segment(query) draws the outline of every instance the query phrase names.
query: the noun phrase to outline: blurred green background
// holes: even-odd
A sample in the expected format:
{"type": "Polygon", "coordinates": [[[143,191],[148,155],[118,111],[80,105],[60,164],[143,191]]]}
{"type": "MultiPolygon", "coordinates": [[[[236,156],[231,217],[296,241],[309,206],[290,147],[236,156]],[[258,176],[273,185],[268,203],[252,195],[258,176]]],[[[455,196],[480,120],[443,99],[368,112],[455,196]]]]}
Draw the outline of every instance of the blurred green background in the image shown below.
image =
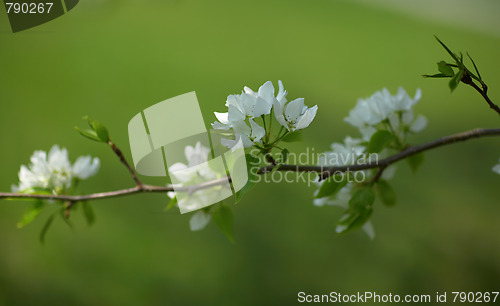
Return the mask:
{"type": "MultiPolygon", "coordinates": [[[[424,96],[415,110],[429,117],[428,129],[411,140],[416,143],[477,127],[498,127],[498,118],[472,89],[461,86],[451,95],[444,80],[424,80],[420,74],[436,72],[436,62],[448,56],[432,37],[436,34],[455,50],[469,51],[479,66],[494,101],[500,101],[499,22],[485,23],[481,15],[458,0],[453,5],[456,10],[422,1],[419,14],[372,3],[327,0],[303,1],[211,1],[193,0],[103,1],[85,0],[66,15],[41,26],[12,35],[5,13],[0,14],[0,136],[2,140],[0,190],[7,191],[18,181],[17,172],[36,149],[49,150],[54,143],[67,147],[72,160],[83,153],[101,157],[102,167],[97,177],[80,184],[85,193],[133,186],[127,172],[108,148],[80,137],[72,127],[85,124],[80,117],[86,114],[107,124],[113,138],[130,158],[127,129],[129,119],[144,108],[170,97],[196,90],[207,125],[214,120],[213,111],[223,111],[226,95],[240,92],[244,85],[256,89],[267,80],[283,80],[290,98],[305,97],[307,104],[320,106],[314,123],[305,131],[306,143],[292,146],[296,152],[311,146],[318,151],[327,150],[330,143],[357,133],[342,120],[358,99],[385,87],[394,93],[401,84],[411,95],[420,87],[424,96]]],[[[429,151],[424,165],[415,177],[402,162],[393,183],[398,195],[398,206],[389,209],[377,203],[373,219],[377,237],[372,242],[361,232],[336,237],[333,225],[342,212],[337,208],[312,206],[312,188],[299,184],[260,184],[235,207],[235,244],[231,244],[211,223],[205,231],[193,233],[188,228],[189,215],[162,211],[167,202],[165,195],[139,195],[94,202],[98,223],[89,228],[79,213],[73,213],[74,231],[57,219],[42,246],[37,236],[51,209],[23,230],[15,227],[28,202],[4,201],[0,202],[0,305],[288,305],[297,303],[297,293],[324,294],[335,291],[345,294],[371,290],[381,294],[431,294],[455,291],[500,291],[500,210],[498,192],[500,177],[489,170],[500,158],[500,140],[491,137],[429,151]]],[[[477,9],[499,16],[496,1],[477,1],[477,9]]],[[[143,178],[145,182],[162,183],[158,179],[143,178]]]]}

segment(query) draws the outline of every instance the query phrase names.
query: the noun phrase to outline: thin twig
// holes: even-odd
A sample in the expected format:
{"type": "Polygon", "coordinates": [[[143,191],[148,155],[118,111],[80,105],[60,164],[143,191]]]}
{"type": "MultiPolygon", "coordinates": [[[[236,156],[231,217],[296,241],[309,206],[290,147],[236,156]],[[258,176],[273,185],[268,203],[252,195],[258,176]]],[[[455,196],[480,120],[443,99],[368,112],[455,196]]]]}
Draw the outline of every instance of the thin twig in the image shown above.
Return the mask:
{"type": "Polygon", "coordinates": [[[467,72],[465,72],[461,80],[463,83],[468,85],[474,88],[477,92],[481,94],[481,95],[488,104],[490,107],[492,109],[498,113],[500,116],[500,107],[491,101],[491,100],[487,94],[487,89],[488,89],[487,85],[483,82],[481,81],[482,88],[481,88],[475,84],[477,83],[475,83],[467,72]]]}
{"type": "Polygon", "coordinates": [[[119,157],[120,161],[124,164],[129,171],[137,187],[141,188],[143,185],[142,183],[137,176],[136,172],[135,171],[127,161],[124,156],[120,149],[115,145],[115,143],[110,140],[109,140],[108,144],[109,144],[115,154],[119,157]]]}
{"type": "Polygon", "coordinates": [[[371,182],[372,184],[378,182],[378,181],[382,176],[383,173],[387,167],[388,166],[380,166],[374,176],[371,180],[371,182]]]}

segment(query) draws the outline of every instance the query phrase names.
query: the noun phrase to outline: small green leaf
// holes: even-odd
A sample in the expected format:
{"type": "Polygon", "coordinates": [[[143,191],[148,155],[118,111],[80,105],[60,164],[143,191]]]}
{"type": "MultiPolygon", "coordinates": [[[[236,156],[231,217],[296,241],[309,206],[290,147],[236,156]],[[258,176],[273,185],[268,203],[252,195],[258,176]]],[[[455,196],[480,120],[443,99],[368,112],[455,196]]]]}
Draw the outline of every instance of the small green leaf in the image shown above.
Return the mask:
{"type": "MultiPolygon", "coordinates": [[[[47,195],[51,195],[52,193],[47,189],[39,187],[30,187],[28,188],[23,190],[19,193],[26,194],[34,194],[47,195]]],[[[39,200],[38,198],[37,200],[39,200]]]]}
{"type": "Polygon", "coordinates": [[[471,73],[469,74],[472,76],[480,82],[482,81],[482,78],[474,61],[471,56],[470,56],[468,52],[467,51],[467,55],[472,63],[474,67],[477,74],[477,77],[471,73]]]}
{"type": "Polygon", "coordinates": [[[394,140],[394,136],[389,132],[384,130],[380,130],[376,132],[375,132],[370,139],[368,146],[367,152],[370,153],[378,153],[384,149],[390,142],[394,140]]]}
{"type": "Polygon", "coordinates": [[[356,211],[361,211],[365,210],[367,206],[372,206],[374,201],[375,201],[375,194],[371,187],[370,186],[366,186],[361,189],[358,190],[351,198],[348,204],[350,208],[356,211]]]}
{"type": "Polygon", "coordinates": [[[233,223],[234,222],[232,209],[228,206],[222,203],[212,211],[212,218],[214,222],[217,226],[228,239],[232,242],[234,242],[233,223]]]}
{"type": "Polygon", "coordinates": [[[394,190],[387,181],[380,179],[379,179],[376,185],[382,201],[386,206],[392,206],[396,205],[397,199],[396,194],[394,190]]]}
{"type": "Polygon", "coordinates": [[[410,168],[414,174],[416,173],[421,166],[425,158],[424,154],[422,153],[417,153],[419,154],[412,155],[410,156],[406,159],[408,164],[409,164],[410,168]]]}
{"type": "Polygon", "coordinates": [[[244,187],[235,193],[235,203],[238,203],[242,198],[244,194],[245,194],[253,188],[259,180],[258,181],[259,176],[257,173],[260,163],[260,159],[257,157],[250,154],[245,154],[247,165],[248,180],[244,187]]]}
{"type": "Polygon", "coordinates": [[[95,121],[93,123],[94,132],[95,131],[100,140],[104,142],[108,142],[109,140],[109,134],[107,128],[99,122],[95,121]]]}
{"type": "Polygon", "coordinates": [[[460,62],[456,54],[455,54],[440,40],[436,35],[435,37],[436,39],[450,55],[457,63],[461,63],[460,62]]]}
{"type": "Polygon", "coordinates": [[[347,179],[341,180],[342,176],[331,176],[323,182],[319,190],[317,195],[313,198],[322,198],[328,196],[332,196],[334,195],[342,188],[347,184],[347,179]]]}
{"type": "Polygon", "coordinates": [[[443,74],[447,76],[452,77],[454,74],[454,72],[452,68],[444,61],[441,61],[437,63],[438,67],[438,70],[443,74]]]}
{"type": "Polygon", "coordinates": [[[164,211],[168,211],[172,208],[175,207],[175,206],[178,202],[176,197],[174,196],[175,197],[171,198],[169,202],[165,208],[164,211]]]}
{"type": "MultiPolygon", "coordinates": [[[[97,141],[106,142],[107,142],[111,139],[109,139],[109,134],[107,129],[104,125],[99,122],[95,120],[90,119],[88,116],[84,116],[83,119],[88,121],[89,126],[91,127],[92,131],[86,131],[87,133],[85,134],[81,134],[83,135],[97,141]],[[91,138],[88,136],[96,137],[98,139],[91,138]],[[93,133],[89,133],[90,132],[95,132],[93,133]]],[[[81,130],[80,133],[82,133],[81,130]]]]}
{"type": "Polygon", "coordinates": [[[86,201],[85,201],[81,203],[82,205],[83,213],[85,218],[88,225],[91,225],[95,223],[95,214],[92,207],[90,203],[86,201]]]}
{"type": "Polygon", "coordinates": [[[281,158],[280,163],[283,164],[287,161],[288,156],[289,152],[286,148],[281,151],[281,158]]]}
{"type": "Polygon", "coordinates": [[[256,184],[255,181],[253,181],[249,179],[245,185],[240,190],[235,193],[235,204],[236,204],[243,198],[244,194],[245,194],[255,187],[256,184]]]}
{"type": "Polygon", "coordinates": [[[247,165],[258,166],[260,163],[260,159],[257,157],[251,154],[247,153],[246,155],[245,153],[245,157],[247,164],[247,165]]]}
{"type": "Polygon", "coordinates": [[[303,140],[303,136],[302,131],[295,131],[290,133],[289,133],[281,139],[281,141],[288,142],[299,142],[303,140]]]}
{"type": "Polygon", "coordinates": [[[44,205],[43,201],[39,200],[37,200],[37,201],[33,203],[34,204],[27,208],[23,215],[21,219],[17,224],[17,228],[21,228],[25,226],[35,220],[37,216],[41,213],[42,210],[44,205]]]}
{"type": "Polygon", "coordinates": [[[39,238],[41,243],[43,244],[45,239],[46,234],[52,223],[55,217],[55,214],[52,214],[47,220],[44,225],[41,231],[39,238]]]}
{"type": "Polygon", "coordinates": [[[248,180],[251,181],[255,181],[257,180],[258,174],[257,174],[260,164],[260,159],[250,154],[245,154],[245,156],[247,164],[248,180]]]}
{"type": "Polygon", "coordinates": [[[450,80],[449,83],[449,87],[452,92],[454,91],[460,82],[464,73],[464,69],[460,69],[450,80]]]}
{"type": "Polygon", "coordinates": [[[338,220],[335,230],[337,234],[344,234],[349,232],[353,230],[361,228],[370,218],[373,211],[372,205],[363,210],[362,212],[358,212],[351,209],[347,209],[343,216],[338,220]]]}
{"type": "Polygon", "coordinates": [[[373,211],[373,203],[375,200],[375,194],[370,186],[366,186],[356,192],[351,198],[349,202],[349,207],[344,214],[337,223],[336,232],[340,234],[346,233],[355,229],[362,227],[369,219],[373,211]]]}
{"type": "Polygon", "coordinates": [[[69,218],[66,218],[66,208],[59,209],[60,215],[66,225],[72,230],[74,230],[74,228],[73,224],[69,218]]]}
{"type": "Polygon", "coordinates": [[[101,140],[93,130],[82,130],[78,127],[75,127],[76,130],[83,136],[89,139],[99,142],[101,142],[101,140]]]}
{"type": "Polygon", "coordinates": [[[425,78],[447,78],[451,77],[444,74],[440,73],[439,74],[429,75],[421,75],[425,78]]]}

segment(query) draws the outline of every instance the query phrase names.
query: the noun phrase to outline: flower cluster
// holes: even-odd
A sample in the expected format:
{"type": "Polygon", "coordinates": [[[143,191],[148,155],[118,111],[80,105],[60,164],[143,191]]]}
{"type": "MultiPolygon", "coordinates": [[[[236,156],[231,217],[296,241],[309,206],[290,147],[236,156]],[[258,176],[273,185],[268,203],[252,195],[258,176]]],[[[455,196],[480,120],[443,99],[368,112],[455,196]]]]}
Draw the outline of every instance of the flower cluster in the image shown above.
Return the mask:
{"type": "Polygon", "coordinates": [[[400,87],[396,95],[392,96],[388,90],[384,88],[382,91],[377,92],[367,99],[362,99],[358,100],[356,107],[349,112],[349,116],[345,118],[345,121],[358,129],[362,135],[364,140],[369,140],[372,135],[378,130],[384,129],[394,134],[400,142],[404,143],[408,132],[416,133],[421,131],[427,126],[427,121],[425,117],[420,115],[415,118],[412,108],[421,99],[421,91],[418,89],[413,99],[408,95],[404,89],[400,87]]]}
{"type": "MultiPolygon", "coordinates": [[[[372,158],[373,154],[376,160],[389,156],[392,150],[401,150],[406,144],[406,139],[409,133],[416,133],[424,129],[427,123],[426,118],[420,115],[415,119],[412,108],[420,99],[422,93],[418,89],[414,99],[410,98],[403,88],[399,88],[398,93],[393,97],[387,89],[377,92],[367,99],[359,99],[354,109],[350,111],[345,121],[358,128],[361,134],[361,139],[346,137],[343,143],[333,143],[330,150],[324,153],[319,160],[319,165],[326,167],[343,166],[373,162],[372,158]],[[379,131],[389,136],[385,141],[373,146],[379,139],[372,140],[372,136],[379,131]],[[370,146],[379,148],[374,152],[370,151],[370,146]]],[[[368,219],[370,213],[373,200],[366,200],[367,206],[350,203],[356,193],[373,184],[376,170],[363,170],[352,173],[347,173],[338,188],[332,187],[334,183],[327,180],[317,182],[318,188],[315,192],[314,205],[318,206],[331,205],[343,208],[346,212],[335,229],[339,233],[347,232],[352,226],[358,226],[362,223],[362,228],[372,239],[374,235],[373,227],[368,219]],[[325,183],[329,187],[323,188],[325,183]]],[[[376,180],[383,184],[384,193],[393,193],[387,182],[394,176],[396,166],[391,166],[384,169],[381,175],[376,180]]],[[[387,205],[393,205],[391,195],[383,197],[387,205]]],[[[368,191],[367,194],[373,193],[373,191],[368,191]]],[[[355,200],[359,201],[360,197],[355,200]]]]}
{"type": "Polygon", "coordinates": [[[92,158],[89,156],[79,156],[73,166],[69,160],[67,149],[54,145],[48,153],[44,151],[35,151],[31,157],[29,166],[22,165],[19,172],[19,185],[12,185],[12,192],[21,192],[33,189],[39,189],[58,194],[64,193],[73,183],[77,179],[86,179],[96,174],[100,166],[100,162],[98,158],[92,158]]]}
{"type": "MultiPolygon", "coordinates": [[[[218,121],[213,122],[212,127],[217,130],[227,130],[232,129],[236,135],[236,139],[241,139],[245,147],[250,147],[256,144],[260,144],[268,140],[273,120],[272,115],[273,111],[276,120],[282,128],[286,129],[285,133],[303,129],[309,126],[316,115],[318,106],[309,107],[305,106],[303,98],[299,98],[292,101],[288,102],[286,98],[288,93],[284,88],[282,82],[278,80],[279,88],[277,95],[275,97],[275,89],[271,81],[267,81],[255,92],[251,89],[245,86],[241,94],[228,96],[225,104],[228,108],[228,112],[224,113],[214,113],[218,121]],[[261,118],[263,126],[256,122],[257,118],[261,118]],[[268,120],[266,120],[266,115],[270,115],[268,120]]],[[[234,142],[227,141],[223,144],[230,146],[234,142]]]]}

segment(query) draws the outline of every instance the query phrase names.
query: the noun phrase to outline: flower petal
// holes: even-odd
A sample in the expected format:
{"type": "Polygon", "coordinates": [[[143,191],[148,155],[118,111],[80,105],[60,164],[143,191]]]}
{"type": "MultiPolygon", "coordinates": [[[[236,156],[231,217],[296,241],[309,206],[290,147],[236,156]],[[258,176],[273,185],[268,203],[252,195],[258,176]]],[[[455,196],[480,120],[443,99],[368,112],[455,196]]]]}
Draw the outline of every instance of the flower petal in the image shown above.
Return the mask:
{"type": "Polygon", "coordinates": [[[276,98],[280,103],[282,105],[283,105],[287,102],[286,98],[287,94],[287,92],[284,88],[283,84],[281,80],[278,81],[279,86],[279,90],[278,94],[276,98]]]}
{"type": "Polygon", "coordinates": [[[236,121],[238,122],[233,122],[233,128],[236,133],[241,134],[246,136],[250,136],[251,132],[251,128],[244,122],[246,121],[236,121]]]}
{"type": "Polygon", "coordinates": [[[253,138],[254,142],[259,142],[265,134],[265,129],[256,123],[255,123],[253,119],[249,119],[250,125],[252,130],[251,137],[253,138]]]}
{"type": "Polygon", "coordinates": [[[419,115],[412,125],[411,124],[410,130],[415,133],[422,131],[427,125],[427,119],[423,115],[419,115]]]}
{"type": "Polygon", "coordinates": [[[492,169],[492,171],[498,174],[500,174],[500,164],[495,165],[492,169]]]}
{"type": "Polygon", "coordinates": [[[255,107],[253,111],[253,116],[255,117],[259,117],[263,115],[269,114],[271,109],[273,105],[273,101],[272,100],[275,100],[273,96],[272,99],[271,101],[258,97],[256,101],[255,107]]]}
{"type": "Polygon", "coordinates": [[[282,106],[278,100],[275,100],[273,104],[274,114],[276,119],[280,124],[282,126],[287,128],[288,130],[288,125],[284,117],[283,110],[282,106]]]}
{"type": "Polygon", "coordinates": [[[289,122],[296,121],[301,114],[304,106],[304,98],[298,98],[288,103],[285,107],[284,113],[286,121],[289,122]]]}
{"type": "Polygon", "coordinates": [[[245,119],[245,115],[243,113],[240,109],[233,105],[229,105],[228,108],[228,121],[232,123],[237,121],[241,121],[245,119]]]}
{"type": "Polygon", "coordinates": [[[211,215],[202,210],[199,210],[193,214],[189,221],[190,229],[192,231],[197,231],[201,230],[207,226],[211,219],[211,215]]]}
{"type": "Polygon", "coordinates": [[[316,104],[314,107],[308,108],[300,118],[297,123],[295,129],[297,130],[302,129],[308,127],[315,117],[318,109],[318,107],[316,104]]]}
{"type": "Polygon", "coordinates": [[[265,99],[265,100],[272,101],[273,98],[274,100],[274,87],[271,81],[268,81],[262,85],[259,89],[258,92],[258,96],[265,99]]]}
{"type": "Polygon", "coordinates": [[[216,117],[219,121],[220,123],[224,124],[228,124],[229,120],[228,122],[228,113],[224,113],[214,112],[214,113],[216,117]]]}
{"type": "Polygon", "coordinates": [[[211,124],[211,125],[213,129],[218,129],[227,130],[231,127],[228,125],[226,125],[219,122],[220,121],[216,121],[211,124]]]}
{"type": "Polygon", "coordinates": [[[97,158],[92,159],[91,156],[80,156],[76,161],[73,166],[72,169],[73,175],[81,179],[86,179],[96,174],[98,171],[100,167],[100,160],[97,158]]]}

